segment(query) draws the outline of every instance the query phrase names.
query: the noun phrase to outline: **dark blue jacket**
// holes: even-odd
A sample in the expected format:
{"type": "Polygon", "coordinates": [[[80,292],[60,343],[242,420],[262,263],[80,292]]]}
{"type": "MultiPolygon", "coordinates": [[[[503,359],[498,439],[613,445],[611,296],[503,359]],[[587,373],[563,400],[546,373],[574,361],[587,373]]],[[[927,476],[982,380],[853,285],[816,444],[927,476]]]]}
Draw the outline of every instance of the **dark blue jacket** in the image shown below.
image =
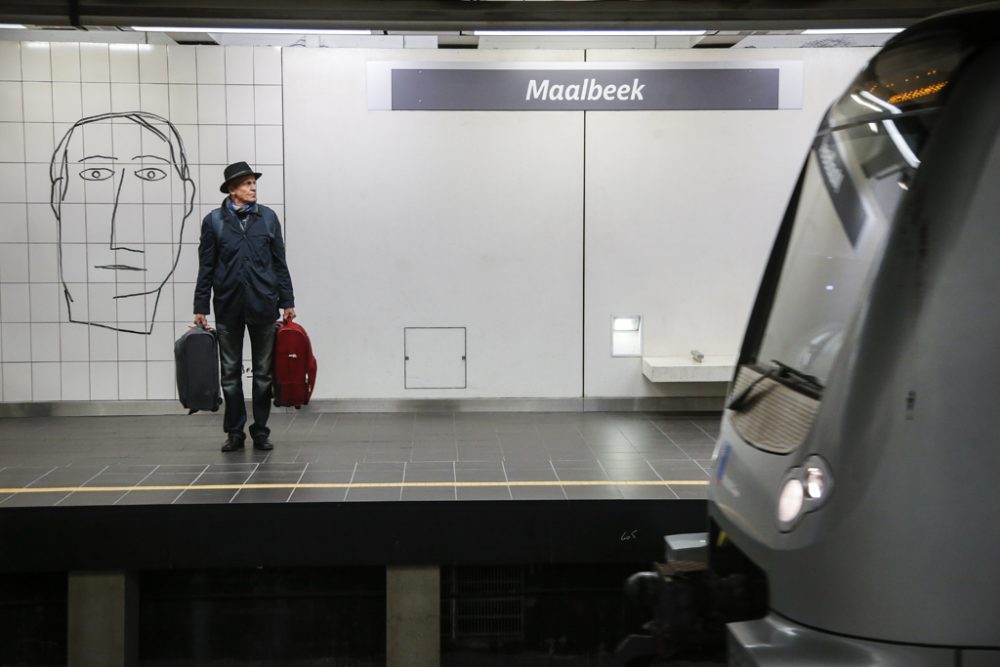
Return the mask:
{"type": "Polygon", "coordinates": [[[209,299],[214,291],[215,321],[234,324],[242,322],[257,324],[275,321],[278,317],[278,308],[294,307],[293,287],[286,263],[285,250],[280,224],[274,210],[257,204],[248,215],[245,232],[235,213],[231,211],[224,201],[220,208],[223,222],[221,236],[217,237],[212,220],[213,214],[206,216],[202,223],[199,251],[200,265],[194,296],[194,313],[209,314],[209,299]]]}

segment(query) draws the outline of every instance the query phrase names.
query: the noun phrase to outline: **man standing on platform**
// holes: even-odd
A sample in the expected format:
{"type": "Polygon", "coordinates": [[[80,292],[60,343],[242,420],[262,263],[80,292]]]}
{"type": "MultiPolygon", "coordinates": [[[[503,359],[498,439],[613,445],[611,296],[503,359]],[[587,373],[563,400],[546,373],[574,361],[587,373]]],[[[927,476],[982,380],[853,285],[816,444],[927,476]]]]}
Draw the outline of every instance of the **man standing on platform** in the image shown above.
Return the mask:
{"type": "Polygon", "coordinates": [[[249,429],[254,448],[260,450],[273,450],[268,423],[272,390],[272,368],[275,334],[274,325],[281,307],[285,321],[296,318],[292,283],[287,266],[280,223],[274,211],[257,203],[256,183],[262,174],[253,171],[246,162],[237,162],[226,167],[220,191],[228,195],[219,208],[212,211],[202,222],[199,251],[200,265],[194,296],[194,324],[207,327],[210,295],[214,292],[215,317],[221,358],[221,382],[225,404],[224,429],[227,436],[222,452],[243,449],[247,416],[242,385],[241,368],[244,328],[250,332],[253,378],[252,403],[254,422],[249,429]]]}

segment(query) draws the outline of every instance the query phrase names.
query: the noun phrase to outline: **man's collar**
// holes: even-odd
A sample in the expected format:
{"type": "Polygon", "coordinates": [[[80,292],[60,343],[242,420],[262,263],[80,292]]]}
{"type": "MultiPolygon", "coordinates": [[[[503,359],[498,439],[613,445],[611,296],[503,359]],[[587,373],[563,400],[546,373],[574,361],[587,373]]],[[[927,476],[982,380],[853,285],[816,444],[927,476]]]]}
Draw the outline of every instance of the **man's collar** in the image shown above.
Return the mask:
{"type": "Polygon", "coordinates": [[[244,211],[248,213],[255,213],[258,211],[256,202],[246,204],[242,207],[237,207],[230,196],[225,199],[226,208],[234,213],[244,211]]]}

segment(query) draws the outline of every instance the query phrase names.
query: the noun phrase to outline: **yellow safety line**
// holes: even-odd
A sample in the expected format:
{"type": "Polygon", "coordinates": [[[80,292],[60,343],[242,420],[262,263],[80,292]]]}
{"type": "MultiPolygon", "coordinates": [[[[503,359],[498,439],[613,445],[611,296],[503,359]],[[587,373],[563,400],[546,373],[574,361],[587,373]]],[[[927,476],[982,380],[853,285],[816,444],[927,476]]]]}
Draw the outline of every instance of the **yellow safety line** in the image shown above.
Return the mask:
{"type": "Polygon", "coordinates": [[[706,480],[628,480],[610,481],[606,480],[560,481],[546,481],[446,482],[380,482],[342,483],[268,483],[180,485],[119,486],[49,487],[0,488],[0,494],[65,493],[90,492],[174,491],[203,490],[280,489],[366,489],[377,488],[502,487],[590,486],[706,486],[710,483],[706,480]]]}

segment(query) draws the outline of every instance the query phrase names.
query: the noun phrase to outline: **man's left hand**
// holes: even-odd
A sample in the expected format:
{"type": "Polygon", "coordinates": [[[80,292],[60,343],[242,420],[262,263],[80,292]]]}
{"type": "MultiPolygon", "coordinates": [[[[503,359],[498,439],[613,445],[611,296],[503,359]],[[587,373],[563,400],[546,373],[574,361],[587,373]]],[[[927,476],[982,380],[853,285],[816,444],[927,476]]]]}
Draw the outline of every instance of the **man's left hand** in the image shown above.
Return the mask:
{"type": "Polygon", "coordinates": [[[290,322],[294,320],[296,316],[295,308],[285,308],[283,312],[283,318],[286,322],[290,322]]]}

